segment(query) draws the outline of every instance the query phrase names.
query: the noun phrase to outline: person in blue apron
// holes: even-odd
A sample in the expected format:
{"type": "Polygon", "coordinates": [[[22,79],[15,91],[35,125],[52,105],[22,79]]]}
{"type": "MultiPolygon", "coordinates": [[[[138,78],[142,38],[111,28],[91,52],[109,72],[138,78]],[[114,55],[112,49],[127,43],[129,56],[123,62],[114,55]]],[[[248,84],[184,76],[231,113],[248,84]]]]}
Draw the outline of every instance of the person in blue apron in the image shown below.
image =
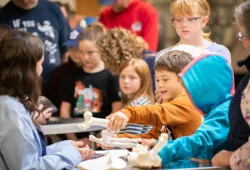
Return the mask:
{"type": "Polygon", "coordinates": [[[0,50],[0,130],[0,169],[8,170],[9,169],[32,169],[36,170],[45,169],[76,169],[75,167],[83,160],[90,156],[93,151],[86,146],[83,142],[67,141],[58,142],[52,145],[46,146],[43,133],[38,126],[34,124],[32,115],[36,112],[39,112],[38,105],[38,101],[40,94],[40,76],[43,69],[42,65],[44,58],[43,52],[44,50],[44,46],[42,42],[38,37],[22,31],[12,30],[5,35],[0,42],[1,49],[0,50]]]}

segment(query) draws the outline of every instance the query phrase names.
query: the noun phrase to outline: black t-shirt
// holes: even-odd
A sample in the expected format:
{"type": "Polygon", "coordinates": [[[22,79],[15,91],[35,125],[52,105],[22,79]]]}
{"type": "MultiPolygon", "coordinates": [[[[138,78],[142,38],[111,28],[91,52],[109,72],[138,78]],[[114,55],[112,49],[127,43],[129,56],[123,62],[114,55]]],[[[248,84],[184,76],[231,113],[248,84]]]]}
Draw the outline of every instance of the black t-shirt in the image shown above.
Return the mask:
{"type": "Polygon", "coordinates": [[[71,117],[82,117],[85,111],[91,111],[95,117],[104,118],[110,114],[112,110],[112,103],[116,101],[120,101],[119,92],[118,77],[114,76],[106,69],[102,71],[95,73],[86,73],[81,68],[76,70],[76,71],[69,80],[65,84],[64,89],[62,93],[62,101],[69,102],[71,105],[72,110],[71,111],[71,117]]]}
{"type": "Polygon", "coordinates": [[[44,53],[45,58],[43,64],[44,69],[42,75],[45,81],[48,79],[50,71],[61,63],[61,58],[62,54],[66,52],[67,48],[63,45],[68,38],[69,33],[68,26],[67,22],[62,13],[59,7],[54,3],[47,0],[39,0],[37,6],[29,10],[25,10],[18,7],[11,1],[4,6],[0,11],[0,24],[6,24],[16,29],[26,31],[30,33],[39,37],[43,41],[45,46],[44,53]]]}

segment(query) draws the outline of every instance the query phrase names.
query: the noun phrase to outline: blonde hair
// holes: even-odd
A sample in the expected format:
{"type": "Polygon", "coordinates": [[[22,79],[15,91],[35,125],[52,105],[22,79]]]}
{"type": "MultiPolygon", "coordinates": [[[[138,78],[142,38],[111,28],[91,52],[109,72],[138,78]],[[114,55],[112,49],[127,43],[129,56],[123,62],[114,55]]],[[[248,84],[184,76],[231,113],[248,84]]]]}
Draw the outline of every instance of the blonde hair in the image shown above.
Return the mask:
{"type": "Polygon", "coordinates": [[[100,39],[97,43],[97,45],[101,55],[101,57],[105,64],[107,66],[113,70],[118,73],[120,67],[123,62],[128,60],[132,58],[138,58],[142,59],[144,57],[143,55],[143,51],[147,49],[148,47],[146,42],[140,37],[135,35],[135,34],[128,30],[121,28],[115,28],[110,30],[109,30],[107,34],[100,39]]]}
{"type": "Polygon", "coordinates": [[[134,96],[134,98],[133,99],[127,98],[129,97],[122,92],[121,91],[122,96],[122,100],[123,104],[127,105],[133,101],[133,100],[138,98],[142,96],[146,96],[148,100],[149,100],[151,104],[154,104],[154,96],[152,86],[152,80],[149,68],[147,64],[144,60],[140,59],[135,59],[135,58],[124,62],[121,66],[120,68],[120,72],[121,74],[122,70],[129,66],[131,66],[136,73],[137,73],[140,78],[141,84],[139,89],[134,96]]]}
{"type": "Polygon", "coordinates": [[[104,25],[98,22],[94,23],[85,28],[84,29],[80,34],[78,40],[78,41],[82,41],[87,40],[96,42],[105,35],[107,31],[104,25]]]}
{"type": "MultiPolygon", "coordinates": [[[[208,16],[210,19],[211,9],[211,8],[207,0],[176,0],[170,5],[170,9],[172,16],[177,15],[184,16],[188,15],[192,15],[197,12],[198,14],[199,15],[203,17],[208,16]]],[[[211,41],[210,37],[211,33],[211,31],[209,27],[207,26],[203,28],[203,36],[206,40],[211,41]]]]}

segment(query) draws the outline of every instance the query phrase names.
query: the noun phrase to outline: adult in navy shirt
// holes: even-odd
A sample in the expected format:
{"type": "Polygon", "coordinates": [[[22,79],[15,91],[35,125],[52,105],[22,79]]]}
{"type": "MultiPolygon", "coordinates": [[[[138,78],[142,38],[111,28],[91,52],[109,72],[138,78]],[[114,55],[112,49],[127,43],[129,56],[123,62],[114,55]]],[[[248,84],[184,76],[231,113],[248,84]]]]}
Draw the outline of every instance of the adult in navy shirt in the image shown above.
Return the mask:
{"type": "Polygon", "coordinates": [[[44,42],[45,48],[43,68],[44,68],[42,77],[44,81],[48,80],[50,71],[61,63],[61,57],[66,57],[67,47],[63,46],[64,42],[68,39],[69,30],[65,19],[59,7],[55,4],[49,1],[45,0],[12,0],[0,9],[0,24],[7,24],[13,28],[29,32],[30,33],[39,36],[42,41],[44,42]]]}

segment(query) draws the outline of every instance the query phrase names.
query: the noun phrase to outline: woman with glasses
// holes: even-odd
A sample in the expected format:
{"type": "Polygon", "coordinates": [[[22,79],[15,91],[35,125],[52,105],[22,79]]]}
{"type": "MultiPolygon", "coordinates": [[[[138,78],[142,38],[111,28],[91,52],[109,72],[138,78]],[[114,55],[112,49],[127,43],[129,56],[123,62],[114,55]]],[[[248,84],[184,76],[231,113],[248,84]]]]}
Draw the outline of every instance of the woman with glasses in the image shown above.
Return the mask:
{"type": "MultiPolygon", "coordinates": [[[[209,28],[207,25],[211,13],[211,9],[209,3],[205,0],[176,0],[170,5],[170,10],[173,18],[172,19],[173,26],[175,27],[176,32],[180,38],[179,42],[175,46],[179,44],[183,44],[192,45],[198,48],[212,52],[218,53],[222,55],[227,59],[230,64],[231,62],[231,55],[229,50],[224,46],[211,41],[210,36],[211,33],[209,28]]],[[[158,53],[158,57],[163,53],[167,51],[173,47],[170,47],[158,53]]]]}
{"type": "MultiPolygon", "coordinates": [[[[230,147],[227,151],[221,151],[214,157],[212,161],[213,165],[231,165],[232,170],[250,170],[250,142],[249,138],[250,134],[250,103],[249,105],[250,99],[250,85],[249,81],[250,77],[250,55],[245,60],[238,62],[239,67],[244,65],[248,70],[248,72],[245,76],[241,81],[237,87],[236,92],[231,102],[229,112],[230,129],[227,141],[230,147]]],[[[238,39],[250,54],[250,1],[247,1],[236,7],[234,15],[235,15],[237,26],[240,32],[236,35],[238,39]]]]}

